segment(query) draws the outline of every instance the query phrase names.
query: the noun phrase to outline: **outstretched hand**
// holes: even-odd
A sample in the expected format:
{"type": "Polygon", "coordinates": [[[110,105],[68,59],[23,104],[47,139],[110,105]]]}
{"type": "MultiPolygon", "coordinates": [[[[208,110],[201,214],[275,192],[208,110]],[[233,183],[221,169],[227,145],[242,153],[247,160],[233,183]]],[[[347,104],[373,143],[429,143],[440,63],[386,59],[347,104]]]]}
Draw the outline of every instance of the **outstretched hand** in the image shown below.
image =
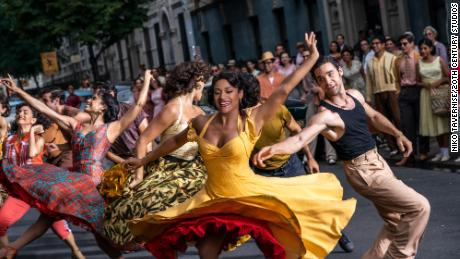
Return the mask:
{"type": "Polygon", "coordinates": [[[264,161],[270,158],[275,155],[275,154],[272,147],[271,146],[268,146],[264,147],[258,152],[253,156],[252,160],[253,164],[257,166],[262,168],[266,166],[265,165],[264,161]]]}
{"type": "Polygon", "coordinates": [[[13,92],[17,92],[20,89],[14,81],[12,77],[8,74],[8,78],[4,78],[0,79],[1,84],[3,85],[9,90],[13,92]]]}
{"type": "Polygon", "coordinates": [[[319,56],[319,53],[317,47],[317,43],[316,36],[314,32],[309,32],[311,33],[305,33],[305,42],[307,46],[310,51],[311,56],[319,56]]]}

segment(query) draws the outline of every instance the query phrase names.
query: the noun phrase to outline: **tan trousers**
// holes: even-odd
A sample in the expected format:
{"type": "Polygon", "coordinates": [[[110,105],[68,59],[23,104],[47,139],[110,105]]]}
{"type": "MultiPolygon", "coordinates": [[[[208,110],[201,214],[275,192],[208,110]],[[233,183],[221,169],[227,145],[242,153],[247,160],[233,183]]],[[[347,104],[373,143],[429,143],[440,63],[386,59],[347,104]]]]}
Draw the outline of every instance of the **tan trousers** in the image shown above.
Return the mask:
{"type": "Polygon", "coordinates": [[[366,252],[362,258],[366,259],[393,258],[414,258],[416,254],[418,246],[427,225],[430,213],[430,204],[426,198],[396,178],[390,168],[385,161],[378,153],[375,148],[352,160],[344,162],[345,173],[348,181],[357,192],[366,198],[373,202],[379,214],[384,219],[385,223],[380,233],[371,248],[366,252]]]}

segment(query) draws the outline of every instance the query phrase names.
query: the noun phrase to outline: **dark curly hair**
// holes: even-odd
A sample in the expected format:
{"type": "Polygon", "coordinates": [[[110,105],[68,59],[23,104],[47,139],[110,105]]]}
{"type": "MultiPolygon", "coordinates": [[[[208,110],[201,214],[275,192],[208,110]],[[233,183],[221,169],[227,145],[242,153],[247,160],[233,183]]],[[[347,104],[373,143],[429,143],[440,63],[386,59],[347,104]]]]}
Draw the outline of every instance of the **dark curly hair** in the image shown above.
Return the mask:
{"type": "MultiPolygon", "coordinates": [[[[42,125],[45,130],[51,126],[52,122],[45,116],[27,103],[22,103],[16,106],[16,115],[22,107],[28,107],[31,109],[32,113],[32,117],[36,119],[36,121],[34,125],[42,125]]],[[[11,124],[11,128],[12,132],[17,132],[18,128],[16,121],[13,121],[11,124]]]]}
{"type": "Polygon", "coordinates": [[[163,89],[163,98],[165,102],[167,102],[172,99],[178,96],[186,94],[192,92],[196,87],[194,79],[202,77],[204,82],[206,82],[210,75],[210,69],[209,65],[201,61],[197,61],[193,62],[185,62],[178,65],[172,70],[170,75],[166,81],[166,85],[163,89]]]}
{"type": "Polygon", "coordinates": [[[10,105],[9,104],[9,98],[2,95],[1,97],[0,95],[0,103],[5,110],[6,111],[2,114],[0,114],[0,116],[7,117],[10,115],[11,109],[10,105]]]}
{"type": "Polygon", "coordinates": [[[217,81],[222,80],[226,80],[232,86],[238,89],[243,91],[243,97],[239,106],[239,110],[241,111],[244,109],[257,105],[260,99],[260,86],[258,80],[253,76],[251,74],[238,72],[224,71],[214,77],[211,86],[208,92],[208,103],[217,108],[214,102],[214,87],[217,81]]]}
{"type": "Polygon", "coordinates": [[[97,94],[102,100],[102,101],[107,107],[103,115],[104,122],[107,123],[112,122],[118,119],[119,108],[119,104],[117,100],[113,95],[113,90],[109,88],[102,88],[100,89],[99,89],[97,94]]]}
{"type": "Polygon", "coordinates": [[[337,61],[335,58],[328,56],[320,56],[317,61],[312,68],[311,71],[315,80],[317,81],[316,75],[315,72],[318,69],[323,65],[327,63],[331,63],[337,70],[342,67],[341,66],[337,61]]]}

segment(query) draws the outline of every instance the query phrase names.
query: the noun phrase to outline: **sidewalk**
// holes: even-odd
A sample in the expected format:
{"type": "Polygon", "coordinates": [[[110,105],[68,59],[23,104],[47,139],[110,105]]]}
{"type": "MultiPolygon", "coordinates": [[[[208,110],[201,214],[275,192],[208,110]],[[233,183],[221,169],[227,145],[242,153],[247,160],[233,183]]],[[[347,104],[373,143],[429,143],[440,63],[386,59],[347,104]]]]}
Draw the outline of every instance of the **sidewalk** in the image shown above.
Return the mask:
{"type": "MultiPolygon", "coordinates": [[[[429,159],[425,161],[416,160],[408,163],[403,167],[417,168],[431,170],[439,170],[454,173],[460,173],[460,163],[453,161],[458,157],[451,154],[450,160],[443,162],[431,162],[429,159]]],[[[379,148],[379,152],[392,167],[398,167],[394,164],[402,159],[402,155],[399,154],[394,156],[390,156],[389,151],[383,148],[379,148]]],[[[438,151],[437,143],[433,143],[433,140],[430,145],[437,148],[432,148],[429,154],[430,158],[434,156],[438,151]]]]}

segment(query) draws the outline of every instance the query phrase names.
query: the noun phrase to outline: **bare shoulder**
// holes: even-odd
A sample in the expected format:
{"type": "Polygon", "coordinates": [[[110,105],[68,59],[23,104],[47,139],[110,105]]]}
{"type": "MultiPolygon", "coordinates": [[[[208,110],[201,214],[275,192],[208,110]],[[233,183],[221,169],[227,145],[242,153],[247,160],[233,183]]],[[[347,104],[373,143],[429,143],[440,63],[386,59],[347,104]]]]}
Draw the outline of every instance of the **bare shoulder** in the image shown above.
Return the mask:
{"type": "Polygon", "coordinates": [[[193,105],[194,113],[198,115],[198,116],[200,115],[204,115],[206,114],[203,109],[199,106],[195,105],[193,105]]]}
{"type": "Polygon", "coordinates": [[[204,115],[199,115],[192,120],[192,125],[193,127],[196,131],[199,134],[208,120],[209,120],[212,115],[202,114],[204,115]]]}
{"type": "Polygon", "coordinates": [[[162,110],[160,112],[163,116],[167,116],[170,118],[172,118],[177,119],[177,118],[179,115],[179,105],[177,102],[171,101],[167,103],[166,103],[162,110]]]}
{"type": "Polygon", "coordinates": [[[366,101],[365,100],[363,96],[358,90],[354,89],[349,89],[345,91],[356,99],[362,104],[366,101]]]}

